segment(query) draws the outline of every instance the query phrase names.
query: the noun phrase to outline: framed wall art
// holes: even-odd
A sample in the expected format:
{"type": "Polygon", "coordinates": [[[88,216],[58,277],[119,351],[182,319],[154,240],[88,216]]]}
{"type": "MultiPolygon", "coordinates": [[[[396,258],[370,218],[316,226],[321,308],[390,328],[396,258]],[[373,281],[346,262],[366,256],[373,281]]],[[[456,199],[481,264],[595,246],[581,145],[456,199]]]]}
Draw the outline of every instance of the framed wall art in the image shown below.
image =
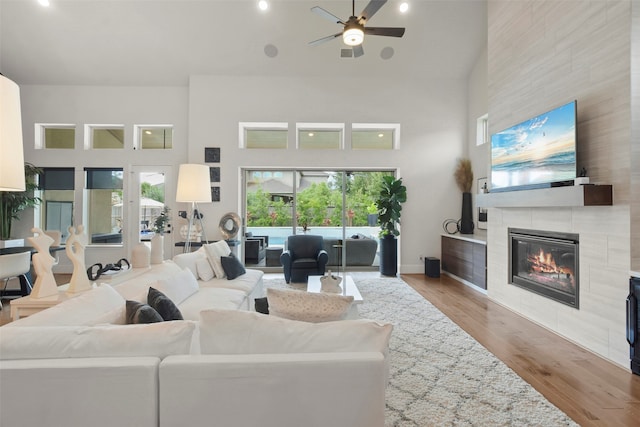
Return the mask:
{"type": "Polygon", "coordinates": [[[220,182],[220,167],[210,167],[209,170],[210,178],[210,182],[220,182]]]}
{"type": "Polygon", "coordinates": [[[220,158],[220,148],[218,147],[206,147],[204,148],[205,152],[204,155],[205,159],[205,163],[219,163],[221,159],[220,158]]]}
{"type": "MultiPolygon", "coordinates": [[[[477,225],[478,229],[482,229],[486,230],[487,228],[488,208],[478,207],[477,225]]],[[[477,193],[487,193],[488,191],[487,183],[487,179],[488,178],[484,177],[477,180],[477,193]]]]}
{"type": "Polygon", "coordinates": [[[219,202],[220,200],[220,187],[216,186],[212,187],[211,188],[211,197],[213,202],[219,202]]]}

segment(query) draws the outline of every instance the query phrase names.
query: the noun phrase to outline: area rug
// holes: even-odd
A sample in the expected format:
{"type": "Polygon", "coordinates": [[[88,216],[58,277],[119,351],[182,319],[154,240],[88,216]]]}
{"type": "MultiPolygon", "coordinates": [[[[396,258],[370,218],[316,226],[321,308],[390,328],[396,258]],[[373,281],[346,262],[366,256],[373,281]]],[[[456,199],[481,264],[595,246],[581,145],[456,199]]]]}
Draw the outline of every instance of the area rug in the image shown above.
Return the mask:
{"type": "MultiPolygon", "coordinates": [[[[361,317],[392,323],[394,328],[390,344],[390,380],[386,393],[385,426],[401,427],[410,426],[578,426],[573,421],[515,373],[402,280],[398,278],[390,278],[354,273],[353,277],[365,301],[357,307],[361,317]]],[[[305,285],[287,285],[282,278],[264,278],[265,287],[291,287],[299,289],[305,285]]]]}

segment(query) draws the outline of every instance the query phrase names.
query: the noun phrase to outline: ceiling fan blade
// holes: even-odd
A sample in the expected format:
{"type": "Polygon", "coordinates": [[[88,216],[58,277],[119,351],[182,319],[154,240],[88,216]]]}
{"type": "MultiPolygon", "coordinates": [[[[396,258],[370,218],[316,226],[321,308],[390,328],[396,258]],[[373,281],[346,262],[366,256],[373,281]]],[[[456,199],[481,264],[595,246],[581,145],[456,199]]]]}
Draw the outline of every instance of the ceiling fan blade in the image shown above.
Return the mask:
{"type": "Polygon", "coordinates": [[[364,33],[370,35],[385,36],[398,37],[402,37],[405,32],[405,28],[397,27],[364,27],[364,33]]]}
{"type": "Polygon", "coordinates": [[[343,34],[341,33],[338,33],[328,36],[309,42],[310,47],[311,46],[315,46],[326,42],[334,39],[341,36],[343,34]]]}
{"type": "Polygon", "coordinates": [[[367,21],[385,4],[387,0],[371,0],[361,13],[359,19],[361,21],[367,21]]]}
{"type": "Polygon", "coordinates": [[[362,44],[358,45],[353,47],[353,54],[355,58],[357,58],[365,54],[364,53],[364,52],[362,44]]]}
{"type": "Polygon", "coordinates": [[[312,12],[318,15],[335,23],[345,25],[345,23],[339,18],[322,8],[317,6],[315,6],[311,8],[312,12]]]}

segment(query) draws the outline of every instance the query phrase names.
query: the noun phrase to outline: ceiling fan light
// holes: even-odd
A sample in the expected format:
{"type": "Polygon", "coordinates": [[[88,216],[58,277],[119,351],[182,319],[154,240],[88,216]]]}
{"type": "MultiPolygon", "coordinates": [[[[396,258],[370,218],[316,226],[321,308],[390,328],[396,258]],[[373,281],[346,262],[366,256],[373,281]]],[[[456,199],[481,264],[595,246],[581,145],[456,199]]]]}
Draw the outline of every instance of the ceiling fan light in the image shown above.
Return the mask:
{"type": "Polygon", "coordinates": [[[350,27],[345,30],[343,34],[343,41],[346,45],[351,46],[357,46],[362,44],[364,37],[364,33],[362,29],[358,27],[350,27]]]}

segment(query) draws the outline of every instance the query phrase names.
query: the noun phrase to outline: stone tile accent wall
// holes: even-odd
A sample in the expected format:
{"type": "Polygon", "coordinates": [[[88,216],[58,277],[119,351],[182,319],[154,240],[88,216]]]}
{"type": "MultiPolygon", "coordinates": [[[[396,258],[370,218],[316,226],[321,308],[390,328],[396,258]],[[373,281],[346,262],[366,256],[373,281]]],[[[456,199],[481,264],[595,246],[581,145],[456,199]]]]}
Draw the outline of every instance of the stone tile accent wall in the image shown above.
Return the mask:
{"type": "Polygon", "coordinates": [[[579,167],[585,166],[592,182],[614,185],[614,207],[602,207],[490,209],[488,232],[488,294],[490,298],[621,366],[628,367],[628,348],[625,337],[625,306],[631,257],[630,216],[631,184],[631,104],[630,97],[631,51],[631,4],[630,0],[581,2],[571,1],[488,1],[488,71],[490,132],[493,133],[574,99],[578,100],[578,121],[579,167]],[[580,234],[580,309],[577,310],[508,284],[508,227],[515,227],[576,233],[580,234]]]}

